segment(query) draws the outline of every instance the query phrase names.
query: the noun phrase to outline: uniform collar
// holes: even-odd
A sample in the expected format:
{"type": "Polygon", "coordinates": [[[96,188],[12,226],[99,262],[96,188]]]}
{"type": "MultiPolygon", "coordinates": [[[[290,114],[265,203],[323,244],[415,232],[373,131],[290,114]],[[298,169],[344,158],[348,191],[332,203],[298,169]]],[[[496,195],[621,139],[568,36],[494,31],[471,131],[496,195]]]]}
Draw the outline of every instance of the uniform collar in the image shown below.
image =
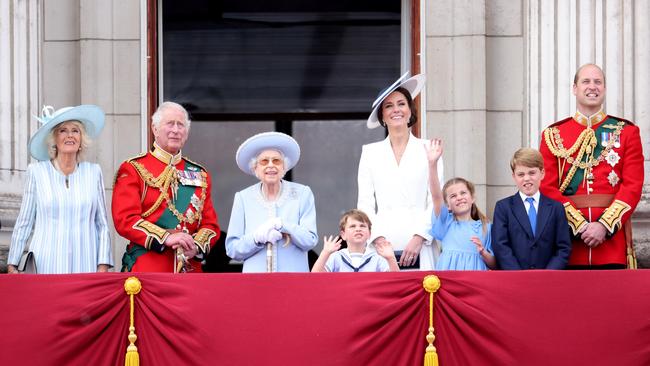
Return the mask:
{"type": "Polygon", "coordinates": [[[182,159],[181,150],[178,154],[174,155],[169,153],[163,149],[155,142],[153,143],[154,148],[152,152],[152,155],[167,165],[175,165],[179,163],[182,159]]]}
{"type": "Polygon", "coordinates": [[[606,118],[606,114],[604,112],[601,108],[598,112],[590,116],[586,116],[579,111],[576,111],[574,118],[577,122],[584,126],[591,127],[599,123],[606,118]]]}

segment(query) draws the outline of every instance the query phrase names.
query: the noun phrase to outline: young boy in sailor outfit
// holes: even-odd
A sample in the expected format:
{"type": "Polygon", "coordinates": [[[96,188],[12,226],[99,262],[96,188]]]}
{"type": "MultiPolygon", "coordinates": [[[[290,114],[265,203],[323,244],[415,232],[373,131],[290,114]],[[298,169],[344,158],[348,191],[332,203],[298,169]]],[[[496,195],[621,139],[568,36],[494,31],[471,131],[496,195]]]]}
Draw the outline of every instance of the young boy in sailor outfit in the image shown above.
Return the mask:
{"type": "Polygon", "coordinates": [[[371,232],[372,225],[368,216],[362,210],[354,209],[343,214],[339,222],[340,234],[336,237],[324,237],[324,246],[318,259],[312,268],[312,272],[376,272],[399,271],[399,267],[394,252],[390,243],[386,241],[375,245],[375,249],[367,247],[367,242],[371,232]],[[348,247],[340,250],[342,240],[346,240],[348,247]]]}

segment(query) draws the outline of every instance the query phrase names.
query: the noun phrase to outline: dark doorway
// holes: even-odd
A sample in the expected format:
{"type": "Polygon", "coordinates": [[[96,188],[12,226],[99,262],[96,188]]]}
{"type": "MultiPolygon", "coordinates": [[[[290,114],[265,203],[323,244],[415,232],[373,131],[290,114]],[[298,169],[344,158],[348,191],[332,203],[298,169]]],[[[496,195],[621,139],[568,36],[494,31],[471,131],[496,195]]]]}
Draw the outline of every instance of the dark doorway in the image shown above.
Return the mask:
{"type": "Polygon", "coordinates": [[[213,197],[222,229],[226,232],[234,193],[254,183],[256,179],[238,171],[234,159],[236,149],[243,140],[256,133],[275,130],[291,134],[301,144],[302,155],[299,163],[286,178],[312,187],[316,201],[319,236],[337,233],[338,220],[341,213],[356,206],[358,161],[362,145],[386,137],[383,129],[368,130],[365,125],[372,102],[379,92],[399,76],[402,51],[401,0],[326,1],[312,2],[300,0],[269,1],[263,0],[216,1],[210,0],[163,1],[161,9],[161,44],[159,64],[161,100],[172,100],[183,104],[191,112],[193,123],[184,154],[206,166],[214,176],[213,197]]]}

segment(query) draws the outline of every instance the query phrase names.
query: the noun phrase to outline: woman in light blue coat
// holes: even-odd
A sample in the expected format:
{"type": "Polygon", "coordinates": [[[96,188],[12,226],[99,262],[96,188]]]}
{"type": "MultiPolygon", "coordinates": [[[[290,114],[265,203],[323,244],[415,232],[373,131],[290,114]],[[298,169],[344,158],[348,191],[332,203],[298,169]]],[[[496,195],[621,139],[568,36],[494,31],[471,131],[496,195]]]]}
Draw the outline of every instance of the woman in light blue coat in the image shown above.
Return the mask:
{"type": "Polygon", "coordinates": [[[226,241],[226,253],[232,258],[243,262],[243,272],[309,272],[307,252],[317,244],[316,217],[313,193],[308,186],[283,180],[284,174],[296,165],[300,156],[300,147],[294,139],[286,134],[275,132],[266,132],[249,137],[237,150],[236,159],[239,168],[246,173],[257,177],[261,181],[235,194],[226,241]]]}
{"type": "Polygon", "coordinates": [[[105,115],[99,107],[94,105],[81,105],[74,107],[66,107],[55,111],[52,107],[45,107],[41,116],[36,118],[43,124],[29,142],[29,152],[38,161],[28,166],[21,209],[14,227],[8,259],[8,273],[15,273],[30,236],[29,249],[33,254],[38,274],[61,274],[87,272],[104,272],[113,266],[113,259],[106,212],[103,177],[100,166],[82,159],[92,138],[98,137],[104,125],[105,115]]]}

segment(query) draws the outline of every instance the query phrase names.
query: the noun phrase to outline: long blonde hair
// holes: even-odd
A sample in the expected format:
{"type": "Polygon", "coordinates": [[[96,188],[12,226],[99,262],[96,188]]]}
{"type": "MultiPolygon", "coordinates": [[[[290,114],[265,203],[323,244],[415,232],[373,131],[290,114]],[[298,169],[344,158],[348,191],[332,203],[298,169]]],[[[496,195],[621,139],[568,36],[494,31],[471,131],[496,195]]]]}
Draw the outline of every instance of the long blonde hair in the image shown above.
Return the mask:
{"type": "MultiPolygon", "coordinates": [[[[467,187],[473,199],[475,196],[475,188],[473,184],[469,181],[463,178],[459,177],[455,177],[447,181],[444,185],[442,189],[443,197],[446,205],[448,206],[446,190],[452,185],[460,183],[464,184],[467,187]]],[[[485,214],[483,214],[475,203],[472,203],[470,215],[473,220],[480,220],[482,224],[483,235],[486,235],[487,231],[487,227],[489,220],[485,214]]]]}

